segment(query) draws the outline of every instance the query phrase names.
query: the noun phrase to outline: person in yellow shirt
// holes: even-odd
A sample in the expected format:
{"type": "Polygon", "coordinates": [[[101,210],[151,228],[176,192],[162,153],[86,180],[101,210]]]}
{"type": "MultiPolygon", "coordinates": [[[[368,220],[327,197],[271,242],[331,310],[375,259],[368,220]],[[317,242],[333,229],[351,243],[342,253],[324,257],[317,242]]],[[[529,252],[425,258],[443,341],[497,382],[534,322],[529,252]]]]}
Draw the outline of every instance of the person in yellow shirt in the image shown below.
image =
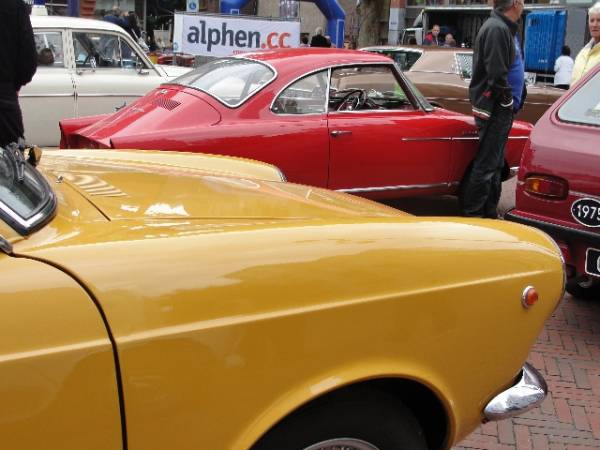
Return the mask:
{"type": "Polygon", "coordinates": [[[573,69],[571,82],[571,86],[581,78],[586,73],[595,66],[600,63],[600,2],[596,2],[588,11],[588,23],[591,36],[591,40],[577,55],[573,69]]]}

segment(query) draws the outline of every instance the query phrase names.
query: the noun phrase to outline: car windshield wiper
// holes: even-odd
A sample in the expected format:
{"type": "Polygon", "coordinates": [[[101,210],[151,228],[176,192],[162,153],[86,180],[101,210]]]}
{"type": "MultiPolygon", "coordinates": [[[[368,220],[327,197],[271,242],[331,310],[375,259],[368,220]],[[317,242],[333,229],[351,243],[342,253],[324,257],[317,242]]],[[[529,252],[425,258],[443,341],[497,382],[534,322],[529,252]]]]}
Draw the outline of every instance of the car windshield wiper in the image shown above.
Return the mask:
{"type": "Polygon", "coordinates": [[[14,178],[19,182],[23,182],[25,175],[25,167],[26,161],[23,154],[25,147],[24,142],[21,138],[17,143],[11,143],[2,149],[3,151],[3,155],[12,168],[14,178]]]}
{"type": "Polygon", "coordinates": [[[41,159],[41,151],[38,147],[27,147],[23,139],[17,142],[0,148],[0,218],[20,234],[26,236],[44,225],[53,217],[56,210],[56,198],[52,189],[43,175],[35,167],[41,159]]]}
{"type": "Polygon", "coordinates": [[[1,149],[2,153],[1,155],[5,160],[5,165],[9,165],[14,178],[18,182],[22,183],[25,178],[25,166],[27,162],[34,167],[38,164],[41,158],[41,150],[35,146],[28,146],[22,138],[19,138],[18,142],[14,142],[1,149]],[[24,156],[27,149],[27,157],[24,156]]]}

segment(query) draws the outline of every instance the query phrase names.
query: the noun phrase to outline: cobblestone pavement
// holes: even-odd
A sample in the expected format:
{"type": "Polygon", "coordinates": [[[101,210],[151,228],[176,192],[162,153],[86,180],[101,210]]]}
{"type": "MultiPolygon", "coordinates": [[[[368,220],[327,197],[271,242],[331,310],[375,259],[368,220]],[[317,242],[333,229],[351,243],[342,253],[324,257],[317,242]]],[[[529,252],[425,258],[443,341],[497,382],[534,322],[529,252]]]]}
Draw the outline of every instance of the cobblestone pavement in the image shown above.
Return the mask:
{"type": "Polygon", "coordinates": [[[600,299],[592,302],[574,299],[567,294],[557,310],[548,321],[529,357],[529,362],[542,372],[549,386],[550,394],[540,407],[513,419],[489,423],[481,426],[454,449],[527,450],[583,450],[600,449],[600,299]]]}

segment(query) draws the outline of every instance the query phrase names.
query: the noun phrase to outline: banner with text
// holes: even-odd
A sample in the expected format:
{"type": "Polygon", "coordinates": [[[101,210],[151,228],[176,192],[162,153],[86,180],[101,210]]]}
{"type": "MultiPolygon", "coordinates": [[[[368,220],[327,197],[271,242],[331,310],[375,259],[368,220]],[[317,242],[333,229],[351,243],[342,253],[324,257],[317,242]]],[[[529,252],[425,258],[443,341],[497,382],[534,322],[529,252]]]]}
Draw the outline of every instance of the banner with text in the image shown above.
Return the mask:
{"type": "Polygon", "coordinates": [[[300,42],[300,22],[294,21],[279,21],[244,18],[237,16],[211,15],[176,13],[174,23],[173,51],[206,56],[228,56],[263,49],[298,47],[300,42]]]}

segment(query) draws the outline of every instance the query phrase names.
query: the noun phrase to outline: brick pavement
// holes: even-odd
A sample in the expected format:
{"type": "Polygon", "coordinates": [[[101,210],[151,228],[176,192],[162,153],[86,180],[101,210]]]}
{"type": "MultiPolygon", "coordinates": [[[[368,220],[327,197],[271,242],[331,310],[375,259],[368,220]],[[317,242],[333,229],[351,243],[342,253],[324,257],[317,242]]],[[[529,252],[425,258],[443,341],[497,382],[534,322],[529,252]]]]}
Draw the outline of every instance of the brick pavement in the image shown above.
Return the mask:
{"type": "Polygon", "coordinates": [[[550,393],[541,406],[513,419],[484,424],[459,444],[454,450],[478,449],[501,450],[583,450],[600,449],[600,299],[593,302],[574,299],[567,294],[558,309],[548,321],[529,357],[529,362],[542,372],[548,384],[550,393]]]}

